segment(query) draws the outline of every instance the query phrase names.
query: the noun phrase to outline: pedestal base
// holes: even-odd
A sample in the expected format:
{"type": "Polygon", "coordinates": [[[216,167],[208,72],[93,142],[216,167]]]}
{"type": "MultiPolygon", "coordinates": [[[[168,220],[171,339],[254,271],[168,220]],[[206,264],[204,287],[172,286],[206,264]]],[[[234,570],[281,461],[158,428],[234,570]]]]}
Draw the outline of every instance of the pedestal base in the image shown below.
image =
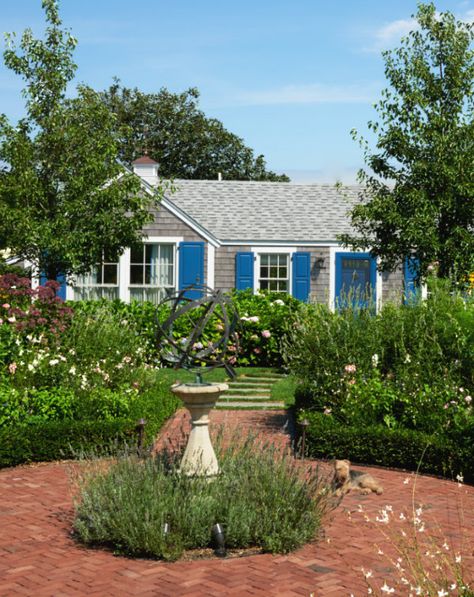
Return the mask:
{"type": "Polygon", "coordinates": [[[172,386],[171,391],[182,400],[190,412],[192,421],[192,428],[180,467],[180,472],[189,476],[212,477],[219,473],[219,465],[209,435],[209,412],[215,405],[221,393],[229,388],[226,383],[214,383],[212,384],[179,384],[172,386]]]}

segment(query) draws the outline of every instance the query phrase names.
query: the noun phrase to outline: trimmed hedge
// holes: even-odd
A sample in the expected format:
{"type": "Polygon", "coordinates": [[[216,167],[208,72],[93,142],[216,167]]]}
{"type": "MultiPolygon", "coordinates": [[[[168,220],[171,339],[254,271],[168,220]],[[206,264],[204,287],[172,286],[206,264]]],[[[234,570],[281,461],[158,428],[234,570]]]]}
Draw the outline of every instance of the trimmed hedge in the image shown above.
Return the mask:
{"type": "Polygon", "coordinates": [[[145,446],[150,445],[153,441],[165,420],[173,414],[180,403],[170,392],[166,395],[153,396],[151,390],[143,396],[134,412],[128,417],[111,420],[66,420],[29,423],[11,426],[0,429],[0,468],[15,466],[21,464],[75,458],[81,453],[105,454],[113,452],[125,444],[136,445],[137,439],[136,425],[139,418],[145,418],[147,422],[145,427],[144,442],[145,446]]]}
{"type": "Polygon", "coordinates": [[[82,451],[93,451],[99,453],[108,453],[116,444],[131,443],[136,437],[134,430],[135,424],[130,421],[122,420],[113,421],[53,421],[22,425],[6,428],[0,430],[0,467],[14,466],[25,463],[74,458],[82,451]]]}
{"type": "Polygon", "coordinates": [[[474,427],[463,440],[451,438],[441,435],[430,435],[412,430],[400,429],[391,429],[381,426],[354,427],[341,424],[331,417],[320,413],[303,411],[302,415],[310,422],[306,435],[306,452],[308,456],[318,458],[346,458],[355,462],[407,469],[451,478],[455,478],[457,474],[462,473],[466,482],[474,483],[474,445],[472,441],[474,434],[474,427]]]}

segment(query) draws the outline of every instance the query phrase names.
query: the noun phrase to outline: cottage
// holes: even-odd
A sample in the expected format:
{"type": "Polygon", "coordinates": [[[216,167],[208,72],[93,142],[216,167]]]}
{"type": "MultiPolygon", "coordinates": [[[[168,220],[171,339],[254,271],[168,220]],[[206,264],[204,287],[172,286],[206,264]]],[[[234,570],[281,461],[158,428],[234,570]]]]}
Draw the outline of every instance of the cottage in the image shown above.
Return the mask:
{"type": "MultiPolygon", "coordinates": [[[[106,298],[159,302],[169,289],[180,289],[197,282],[227,291],[233,288],[287,292],[301,300],[325,302],[333,306],[342,293],[370,289],[378,304],[390,298],[400,300],[404,286],[412,283],[410,271],[401,269],[391,273],[378,273],[375,261],[368,252],[349,252],[337,240],[337,235],[351,230],[348,211],[358,199],[361,189],[354,186],[339,190],[330,185],[235,181],[176,180],[174,184],[175,190],[164,197],[159,208],[153,212],[153,221],[144,228],[143,244],[125,251],[117,263],[105,261],[90,275],[79,278],[65,290],[67,299],[106,298]]],[[[158,164],[145,155],[134,162],[133,171],[142,179],[144,191],[150,192],[158,180],[158,164]]]]}

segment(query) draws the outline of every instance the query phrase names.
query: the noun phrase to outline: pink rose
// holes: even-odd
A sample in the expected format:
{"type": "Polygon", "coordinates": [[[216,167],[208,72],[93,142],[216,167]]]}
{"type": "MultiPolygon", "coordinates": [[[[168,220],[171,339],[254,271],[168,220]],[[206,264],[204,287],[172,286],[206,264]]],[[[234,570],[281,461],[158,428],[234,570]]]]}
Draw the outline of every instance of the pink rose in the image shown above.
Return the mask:
{"type": "Polygon", "coordinates": [[[349,364],[344,367],[344,371],[347,373],[355,373],[357,369],[357,368],[355,364],[349,364]]]}
{"type": "Polygon", "coordinates": [[[10,308],[10,304],[6,303],[5,302],[2,306],[3,308],[8,309],[10,308]]]}
{"type": "Polygon", "coordinates": [[[10,374],[15,374],[17,368],[17,364],[14,362],[12,362],[8,367],[10,374]]]}
{"type": "Polygon", "coordinates": [[[261,349],[257,347],[253,349],[253,351],[255,354],[259,354],[261,353],[261,349]]]}
{"type": "Polygon", "coordinates": [[[271,337],[271,334],[269,330],[263,330],[261,334],[263,338],[265,338],[267,339],[271,337]]]}

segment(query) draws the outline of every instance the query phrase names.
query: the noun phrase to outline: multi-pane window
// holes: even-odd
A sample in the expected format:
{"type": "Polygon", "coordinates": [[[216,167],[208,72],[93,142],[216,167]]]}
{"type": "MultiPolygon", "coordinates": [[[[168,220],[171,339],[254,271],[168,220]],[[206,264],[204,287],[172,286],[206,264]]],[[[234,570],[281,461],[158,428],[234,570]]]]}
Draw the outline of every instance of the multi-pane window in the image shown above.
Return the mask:
{"type": "Polygon", "coordinates": [[[130,296],[131,300],[146,301],[150,301],[156,304],[166,296],[167,290],[174,290],[175,286],[175,246],[172,244],[164,244],[144,243],[132,247],[130,258],[130,296]]]}
{"type": "Polygon", "coordinates": [[[260,254],[259,288],[262,290],[266,290],[280,292],[289,292],[289,255],[284,253],[272,253],[268,254],[260,254]]]}
{"type": "Polygon", "coordinates": [[[115,261],[105,261],[96,266],[87,274],[78,276],[75,282],[74,289],[74,300],[82,300],[115,299],[119,297],[119,284],[118,263],[115,261]]]}

